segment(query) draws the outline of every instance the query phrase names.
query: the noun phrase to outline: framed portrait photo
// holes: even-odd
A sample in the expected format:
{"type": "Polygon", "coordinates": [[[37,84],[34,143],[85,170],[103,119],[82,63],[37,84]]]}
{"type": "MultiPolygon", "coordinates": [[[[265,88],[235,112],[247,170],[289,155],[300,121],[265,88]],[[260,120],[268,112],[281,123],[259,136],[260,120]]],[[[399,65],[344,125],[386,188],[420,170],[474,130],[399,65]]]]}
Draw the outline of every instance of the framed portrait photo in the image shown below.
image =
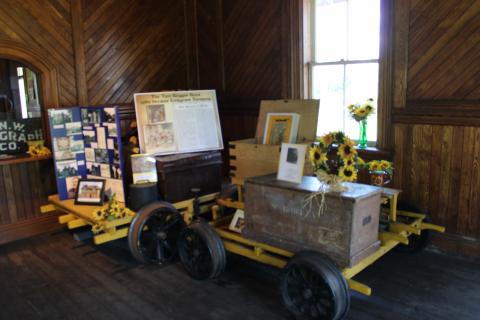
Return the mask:
{"type": "Polygon", "coordinates": [[[241,233],[243,229],[245,226],[245,218],[244,211],[240,209],[237,209],[231,222],[229,226],[229,229],[236,232],[241,233]]]}
{"type": "Polygon", "coordinates": [[[105,180],[97,179],[80,179],[78,182],[76,195],[75,198],[75,204],[82,205],[101,205],[103,204],[105,184],[105,180]]]}
{"type": "Polygon", "coordinates": [[[305,161],[306,151],[306,145],[298,144],[291,144],[283,143],[281,149],[277,179],[298,184],[302,182],[304,165],[305,161]]]}

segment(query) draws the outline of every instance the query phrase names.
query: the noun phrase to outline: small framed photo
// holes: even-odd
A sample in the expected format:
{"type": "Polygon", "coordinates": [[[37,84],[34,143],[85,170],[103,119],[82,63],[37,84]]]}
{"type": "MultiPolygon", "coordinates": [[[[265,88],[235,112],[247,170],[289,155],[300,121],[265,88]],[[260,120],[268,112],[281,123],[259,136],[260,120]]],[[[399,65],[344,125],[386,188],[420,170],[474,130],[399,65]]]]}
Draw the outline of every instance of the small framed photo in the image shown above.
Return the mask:
{"type": "Polygon", "coordinates": [[[245,222],[244,211],[239,209],[237,209],[231,222],[229,226],[229,229],[236,232],[241,233],[243,229],[245,226],[245,222]]]}
{"type": "Polygon", "coordinates": [[[105,180],[97,179],[81,179],[78,181],[77,192],[75,198],[75,204],[84,205],[102,205],[103,201],[105,185],[105,180]]]}
{"type": "Polygon", "coordinates": [[[306,145],[298,144],[291,144],[283,143],[281,149],[277,179],[294,183],[298,184],[302,182],[304,165],[306,153],[306,145]]]}

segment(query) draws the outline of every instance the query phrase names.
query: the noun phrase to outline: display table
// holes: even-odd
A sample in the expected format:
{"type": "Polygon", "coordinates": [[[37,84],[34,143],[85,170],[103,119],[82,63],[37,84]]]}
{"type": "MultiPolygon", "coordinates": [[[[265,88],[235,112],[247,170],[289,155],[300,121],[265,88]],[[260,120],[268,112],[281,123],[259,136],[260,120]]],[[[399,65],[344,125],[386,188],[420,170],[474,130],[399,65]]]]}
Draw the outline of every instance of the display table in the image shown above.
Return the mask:
{"type": "MultiPolygon", "coordinates": [[[[127,214],[124,218],[120,218],[109,221],[97,221],[94,217],[94,213],[96,210],[108,206],[107,202],[102,206],[80,205],[75,205],[74,199],[64,200],[59,199],[58,195],[52,195],[47,198],[52,206],[57,210],[65,214],[59,217],[59,224],[66,224],[69,229],[74,229],[89,225],[93,226],[97,225],[101,225],[104,231],[104,232],[94,235],[93,239],[95,244],[99,244],[126,237],[128,233],[128,226],[135,215],[135,213],[127,208],[127,214]]],[[[120,207],[125,207],[125,203],[119,203],[120,207]]]]}

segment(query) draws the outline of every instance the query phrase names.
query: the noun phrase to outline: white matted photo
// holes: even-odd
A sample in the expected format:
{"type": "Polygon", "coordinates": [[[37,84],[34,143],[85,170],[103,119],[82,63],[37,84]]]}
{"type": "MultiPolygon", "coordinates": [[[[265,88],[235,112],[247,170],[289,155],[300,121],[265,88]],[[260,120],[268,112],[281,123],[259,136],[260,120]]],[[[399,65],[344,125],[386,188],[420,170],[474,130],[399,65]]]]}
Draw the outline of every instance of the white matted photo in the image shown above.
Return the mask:
{"type": "Polygon", "coordinates": [[[107,147],[105,127],[98,127],[96,128],[97,138],[97,147],[101,149],[106,149],[107,147]]]}
{"type": "Polygon", "coordinates": [[[73,176],[71,177],[67,177],[66,180],[66,186],[68,194],[68,198],[70,199],[75,198],[76,193],[78,185],[78,183],[81,178],[81,176],[73,176]]]}
{"type": "Polygon", "coordinates": [[[100,164],[100,168],[101,176],[106,178],[110,178],[111,176],[110,169],[110,165],[108,164],[100,164]]]}
{"type": "Polygon", "coordinates": [[[107,124],[108,132],[108,136],[111,137],[117,137],[117,125],[114,123],[109,123],[107,124]]]}
{"type": "Polygon", "coordinates": [[[85,148],[85,158],[87,162],[95,162],[95,153],[93,148],[85,148]]]}
{"type": "Polygon", "coordinates": [[[245,218],[244,211],[240,209],[237,209],[231,222],[229,226],[229,229],[236,232],[241,233],[243,229],[245,226],[245,218]]]}
{"type": "Polygon", "coordinates": [[[286,181],[298,184],[302,182],[304,166],[306,151],[307,146],[300,144],[292,144],[282,143],[280,158],[279,163],[279,167],[277,175],[278,180],[286,181]]]}
{"type": "Polygon", "coordinates": [[[53,138],[54,142],[53,144],[55,152],[56,151],[70,151],[70,141],[71,141],[70,137],[60,137],[56,138],[53,138]]]}
{"type": "Polygon", "coordinates": [[[65,126],[67,132],[67,136],[75,135],[79,135],[82,134],[82,129],[81,122],[73,122],[69,123],[66,123],[65,126]]]}

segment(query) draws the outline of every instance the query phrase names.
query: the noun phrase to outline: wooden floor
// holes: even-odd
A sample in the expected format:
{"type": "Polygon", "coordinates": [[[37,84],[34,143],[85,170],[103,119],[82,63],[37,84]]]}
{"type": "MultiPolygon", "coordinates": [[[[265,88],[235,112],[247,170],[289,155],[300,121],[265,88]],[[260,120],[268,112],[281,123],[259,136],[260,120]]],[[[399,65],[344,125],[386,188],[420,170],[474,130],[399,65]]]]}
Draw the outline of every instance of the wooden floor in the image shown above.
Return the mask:
{"type": "MultiPolygon", "coordinates": [[[[45,235],[0,247],[0,319],[242,319],[290,319],[284,310],[276,289],[280,274],[277,270],[236,257],[230,258],[228,271],[219,280],[202,282],[191,280],[178,264],[163,269],[139,266],[131,258],[126,247],[126,243],[121,241],[99,247],[74,241],[68,231],[55,234],[45,235]]],[[[403,319],[480,319],[480,264],[431,252],[425,252],[419,255],[389,254],[358,277],[374,289],[372,297],[367,297],[354,293],[348,319],[403,319]]]]}

